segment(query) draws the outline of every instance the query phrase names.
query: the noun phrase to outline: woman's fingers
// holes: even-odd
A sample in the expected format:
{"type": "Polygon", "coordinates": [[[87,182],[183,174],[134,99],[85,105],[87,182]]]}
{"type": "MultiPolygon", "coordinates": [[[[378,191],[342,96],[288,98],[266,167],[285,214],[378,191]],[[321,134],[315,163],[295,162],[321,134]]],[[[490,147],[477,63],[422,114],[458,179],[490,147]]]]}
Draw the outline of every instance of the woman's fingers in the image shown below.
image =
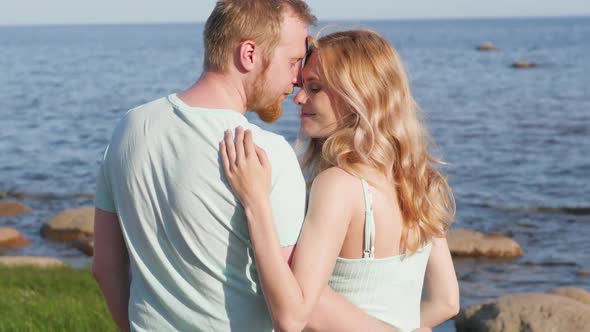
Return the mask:
{"type": "Polygon", "coordinates": [[[266,169],[267,168],[270,166],[267,155],[264,149],[261,148],[257,145],[255,145],[255,152],[262,167],[266,169]]]}
{"type": "Polygon", "coordinates": [[[255,152],[252,134],[251,130],[246,130],[244,134],[244,151],[246,158],[250,158],[255,152]]]}
{"type": "Polygon", "coordinates": [[[228,160],[228,166],[232,165],[230,164],[235,164],[236,158],[236,153],[233,136],[231,131],[226,129],[224,137],[224,144],[226,149],[228,160]]]}
{"type": "Polygon", "coordinates": [[[236,130],[235,140],[233,137],[231,130],[225,130],[224,141],[220,145],[221,158],[225,171],[229,174],[233,167],[237,166],[240,161],[241,160],[245,161],[252,156],[256,156],[262,167],[266,168],[270,165],[265,151],[253,142],[253,136],[251,130],[245,130],[241,127],[237,127],[236,130]]]}
{"type": "Polygon", "coordinates": [[[225,140],[220,141],[220,154],[223,168],[226,175],[227,176],[228,176],[232,173],[230,173],[229,161],[225,140]]]}
{"type": "Polygon", "coordinates": [[[241,127],[237,127],[236,130],[235,141],[236,163],[236,164],[243,160],[245,160],[244,141],[244,129],[241,127]]]}

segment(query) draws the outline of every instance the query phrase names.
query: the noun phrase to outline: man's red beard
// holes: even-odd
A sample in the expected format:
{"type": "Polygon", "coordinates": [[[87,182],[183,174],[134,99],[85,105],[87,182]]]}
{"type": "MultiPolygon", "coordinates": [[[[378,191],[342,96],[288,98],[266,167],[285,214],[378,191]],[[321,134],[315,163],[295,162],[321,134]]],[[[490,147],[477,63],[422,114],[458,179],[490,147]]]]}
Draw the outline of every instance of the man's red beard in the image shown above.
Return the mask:
{"type": "Polygon", "coordinates": [[[267,123],[272,123],[276,121],[281,117],[282,113],[282,101],[280,97],[277,100],[266,106],[262,106],[252,107],[251,111],[255,112],[261,120],[267,123]]]}
{"type": "MultiPolygon", "coordinates": [[[[273,101],[266,103],[267,98],[265,90],[266,90],[266,68],[258,77],[254,83],[252,93],[247,98],[247,108],[251,111],[257,113],[261,120],[267,123],[272,123],[278,120],[282,114],[282,94],[273,101]]],[[[289,90],[282,92],[285,94],[289,94],[293,92],[293,86],[287,89],[289,90]]]]}

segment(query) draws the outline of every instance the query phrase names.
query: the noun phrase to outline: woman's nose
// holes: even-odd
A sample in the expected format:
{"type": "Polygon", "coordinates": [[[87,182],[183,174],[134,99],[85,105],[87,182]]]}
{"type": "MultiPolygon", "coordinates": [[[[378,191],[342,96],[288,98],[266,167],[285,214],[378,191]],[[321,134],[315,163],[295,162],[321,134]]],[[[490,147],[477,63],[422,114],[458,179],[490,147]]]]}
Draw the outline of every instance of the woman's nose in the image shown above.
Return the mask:
{"type": "Polygon", "coordinates": [[[300,106],[305,104],[308,98],[304,88],[302,87],[301,87],[295,96],[294,99],[295,104],[300,105],[300,106]]]}

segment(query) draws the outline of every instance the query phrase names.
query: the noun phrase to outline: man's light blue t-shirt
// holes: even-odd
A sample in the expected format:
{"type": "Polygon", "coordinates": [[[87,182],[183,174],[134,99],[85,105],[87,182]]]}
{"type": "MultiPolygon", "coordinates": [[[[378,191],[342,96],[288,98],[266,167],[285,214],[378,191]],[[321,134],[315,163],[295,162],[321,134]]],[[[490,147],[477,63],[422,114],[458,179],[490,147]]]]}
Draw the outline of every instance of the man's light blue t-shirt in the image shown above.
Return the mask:
{"type": "Polygon", "coordinates": [[[219,145],[226,130],[241,126],[252,130],[255,143],[265,149],[272,167],[272,187],[271,200],[276,227],[282,246],[290,246],[296,243],[304,219],[305,199],[305,183],[294,151],[283,137],[263,130],[252,124],[241,114],[235,111],[189,107],[173,94],[129,111],[116,127],[99,172],[95,205],[102,210],[117,213],[130,257],[132,277],[129,307],[129,318],[133,331],[272,331],[272,325],[259,283],[243,208],[226,180],[219,158],[219,145]]]}

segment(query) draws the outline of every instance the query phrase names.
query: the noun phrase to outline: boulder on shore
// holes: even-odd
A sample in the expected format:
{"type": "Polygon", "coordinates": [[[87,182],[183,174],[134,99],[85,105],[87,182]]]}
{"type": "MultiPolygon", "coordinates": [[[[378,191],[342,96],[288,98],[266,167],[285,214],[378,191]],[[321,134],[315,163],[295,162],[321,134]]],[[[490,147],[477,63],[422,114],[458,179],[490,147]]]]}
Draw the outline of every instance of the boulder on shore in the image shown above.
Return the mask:
{"type": "Polygon", "coordinates": [[[482,51],[496,51],[498,50],[496,46],[494,44],[490,43],[483,43],[477,47],[477,50],[482,51]]]}
{"type": "Polygon", "coordinates": [[[523,61],[515,61],[517,62],[513,62],[511,66],[514,68],[520,69],[529,68],[534,68],[538,66],[539,65],[533,62],[523,61]]]}
{"type": "Polygon", "coordinates": [[[42,236],[46,238],[58,241],[72,241],[93,236],[94,228],[94,208],[90,207],[86,207],[84,208],[64,210],[43,225],[41,231],[42,236]]]}
{"type": "Polygon", "coordinates": [[[18,202],[13,202],[9,201],[7,202],[0,202],[0,217],[11,217],[18,216],[24,214],[30,213],[32,210],[22,203],[18,202]]]}
{"type": "Polygon", "coordinates": [[[21,233],[15,229],[7,227],[0,227],[0,250],[5,249],[13,249],[22,247],[26,246],[30,244],[30,240],[28,239],[21,233]]]}
{"type": "Polygon", "coordinates": [[[475,231],[463,229],[454,229],[449,232],[447,239],[452,256],[467,257],[478,257],[501,258],[506,258],[519,257],[523,255],[523,250],[517,242],[507,236],[499,234],[486,234],[475,231]]]}
{"type": "Polygon", "coordinates": [[[42,268],[54,267],[65,266],[66,264],[62,261],[58,259],[49,257],[23,256],[0,256],[0,266],[30,266],[42,268]]]}
{"type": "Polygon", "coordinates": [[[585,304],[590,305],[590,293],[586,290],[581,288],[571,287],[564,287],[560,288],[554,289],[547,293],[552,294],[563,296],[577,301],[585,304]]]}
{"type": "Polygon", "coordinates": [[[590,305],[560,295],[548,294],[528,293],[530,294],[517,294],[502,296],[493,301],[468,307],[461,310],[455,320],[456,332],[468,331],[473,332],[515,332],[525,331],[530,332],[553,331],[588,331],[590,324],[590,305]]]}
{"type": "Polygon", "coordinates": [[[85,238],[83,239],[79,239],[73,242],[72,245],[75,248],[79,250],[88,256],[93,256],[94,250],[94,242],[93,238],[85,238]]]}

